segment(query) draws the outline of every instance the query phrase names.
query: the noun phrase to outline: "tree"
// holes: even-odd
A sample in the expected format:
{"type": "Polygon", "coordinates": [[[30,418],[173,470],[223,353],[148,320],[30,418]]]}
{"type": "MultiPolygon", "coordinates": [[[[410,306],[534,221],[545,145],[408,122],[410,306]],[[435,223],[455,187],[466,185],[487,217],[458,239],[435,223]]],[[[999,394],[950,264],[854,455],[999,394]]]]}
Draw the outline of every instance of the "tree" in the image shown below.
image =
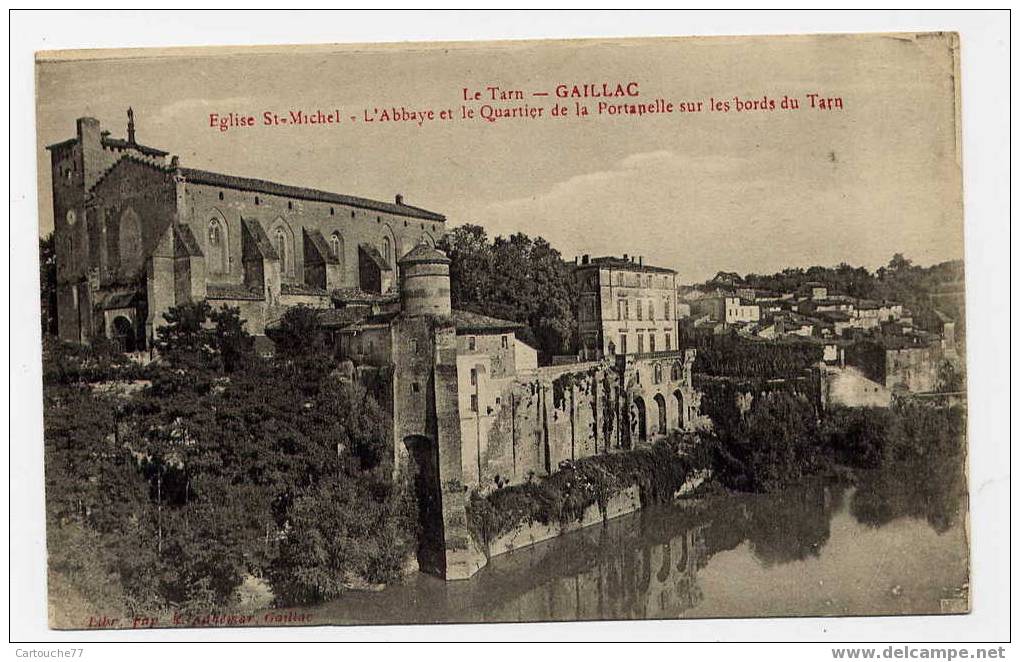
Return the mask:
{"type": "Polygon", "coordinates": [[[39,240],[40,263],[41,325],[43,334],[57,335],[57,297],[56,293],[57,275],[56,253],[54,235],[51,233],[39,240]]]}
{"type": "Polygon", "coordinates": [[[194,303],[186,303],[170,308],[164,315],[165,325],[158,328],[155,346],[158,352],[174,366],[199,369],[208,369],[213,365],[215,358],[214,335],[209,323],[213,308],[205,301],[194,303]]]}
{"type": "Polygon", "coordinates": [[[222,370],[226,373],[232,373],[239,369],[252,356],[254,344],[251,336],[245,328],[246,321],[240,318],[240,308],[224,306],[218,310],[211,312],[210,319],[214,325],[214,343],[219,355],[222,370]]]}
{"type": "Polygon", "coordinates": [[[576,317],[577,299],[576,287],[571,268],[547,241],[520,233],[506,237],[498,236],[490,243],[483,228],[475,224],[457,227],[440,242],[440,247],[450,256],[451,292],[452,305],[456,308],[523,323],[527,327],[518,334],[522,340],[536,347],[543,359],[559,354],[573,353],[577,347],[576,317]]]}
{"type": "Polygon", "coordinates": [[[253,340],[244,327],[246,323],[240,316],[240,308],[224,306],[214,310],[206,301],[194,303],[188,303],[173,307],[164,314],[166,324],[157,330],[156,349],[174,366],[198,371],[233,372],[252,356],[253,340]]]}
{"type": "Polygon", "coordinates": [[[278,327],[269,332],[281,357],[292,360],[298,359],[305,360],[321,360],[328,350],[325,335],[319,323],[318,315],[315,309],[305,305],[299,305],[288,309],[281,318],[278,327]]]}

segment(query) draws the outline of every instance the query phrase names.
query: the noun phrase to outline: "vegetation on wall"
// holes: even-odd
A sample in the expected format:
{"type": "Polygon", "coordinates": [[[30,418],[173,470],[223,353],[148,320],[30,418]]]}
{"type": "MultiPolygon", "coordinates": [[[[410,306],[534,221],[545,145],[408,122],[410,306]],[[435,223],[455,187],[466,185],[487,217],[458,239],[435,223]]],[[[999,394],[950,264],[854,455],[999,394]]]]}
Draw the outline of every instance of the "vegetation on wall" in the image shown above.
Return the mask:
{"type": "Polygon", "coordinates": [[[717,377],[733,377],[763,380],[802,376],[822,359],[822,347],[816,342],[775,342],[746,339],[733,334],[718,335],[697,335],[685,340],[685,346],[695,347],[697,353],[693,366],[693,373],[717,377]]]}
{"type": "Polygon", "coordinates": [[[597,504],[604,515],[610,499],[626,488],[638,486],[642,506],[670,501],[693,472],[707,467],[708,456],[698,452],[683,455],[679,451],[686,441],[680,434],[675,434],[650,446],[623,453],[600,454],[573,461],[564,461],[552,475],[512,486],[498,488],[484,495],[476,489],[471,495],[467,507],[469,529],[476,540],[487,545],[522,524],[565,524],[582,519],[587,509],[597,504]]]}

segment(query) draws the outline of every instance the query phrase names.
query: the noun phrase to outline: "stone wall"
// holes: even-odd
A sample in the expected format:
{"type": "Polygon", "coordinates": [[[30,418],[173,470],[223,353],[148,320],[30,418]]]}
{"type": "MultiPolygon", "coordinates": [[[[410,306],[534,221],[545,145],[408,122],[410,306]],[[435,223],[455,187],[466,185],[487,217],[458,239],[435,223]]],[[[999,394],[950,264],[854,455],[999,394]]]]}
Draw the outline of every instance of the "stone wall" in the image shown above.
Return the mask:
{"type": "Polygon", "coordinates": [[[187,182],[181,185],[182,195],[181,219],[191,226],[204,252],[208,252],[209,226],[213,221],[225,223],[227,231],[228,268],[225,273],[217,274],[213,283],[238,284],[243,282],[241,243],[241,216],[259,221],[276,247],[275,230],[281,228],[286,239],[289,260],[281,276],[284,283],[302,283],[305,278],[305,230],[320,232],[328,244],[335,233],[340,239],[341,254],[339,264],[331,267],[339,272],[339,287],[359,287],[359,244],[366,243],[381,249],[387,238],[390,243],[390,267],[396,269],[395,259],[410,250],[424,237],[434,245],[445,233],[445,222],[408,217],[331,202],[320,202],[258,192],[187,182]]]}
{"type": "Polygon", "coordinates": [[[825,367],[821,372],[821,394],[823,407],[835,405],[851,407],[889,407],[891,400],[891,394],[884,384],[869,379],[860,369],[853,367],[840,368],[836,367],[825,367]]]}
{"type": "Polygon", "coordinates": [[[592,455],[628,449],[652,441],[673,431],[694,429],[699,418],[700,397],[692,388],[690,366],[694,356],[681,352],[663,352],[658,354],[543,368],[491,380],[479,372],[477,390],[486,396],[479,398],[477,411],[461,406],[462,472],[467,485],[486,487],[526,482],[531,477],[553,474],[563,461],[574,461],[592,455]],[[645,409],[643,433],[641,407],[645,409]]]}

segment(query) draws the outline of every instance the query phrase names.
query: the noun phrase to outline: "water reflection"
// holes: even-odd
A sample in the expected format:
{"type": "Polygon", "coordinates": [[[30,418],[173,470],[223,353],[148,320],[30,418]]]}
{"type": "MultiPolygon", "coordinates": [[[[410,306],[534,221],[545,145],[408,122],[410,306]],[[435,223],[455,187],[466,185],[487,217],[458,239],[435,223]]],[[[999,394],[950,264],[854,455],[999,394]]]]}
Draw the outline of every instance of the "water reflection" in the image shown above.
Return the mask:
{"type": "Polygon", "coordinates": [[[856,488],[818,482],[771,495],[724,496],[649,509],[497,558],[470,581],[447,583],[422,575],[374,594],[354,593],[318,609],[318,622],[440,622],[643,619],[713,616],[798,615],[938,612],[943,597],[958,597],[967,580],[967,544],[960,517],[966,502],[960,466],[955,473],[945,466],[937,472],[885,472],[866,476],[856,488]]]}

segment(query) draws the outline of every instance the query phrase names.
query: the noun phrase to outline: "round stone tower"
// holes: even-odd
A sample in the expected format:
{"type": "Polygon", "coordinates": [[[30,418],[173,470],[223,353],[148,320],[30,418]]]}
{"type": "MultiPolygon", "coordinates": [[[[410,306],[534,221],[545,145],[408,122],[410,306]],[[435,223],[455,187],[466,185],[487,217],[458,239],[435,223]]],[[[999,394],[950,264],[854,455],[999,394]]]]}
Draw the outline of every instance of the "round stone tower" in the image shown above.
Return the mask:
{"type": "Polygon", "coordinates": [[[451,302],[449,268],[450,260],[444,253],[423,242],[399,259],[401,308],[405,315],[418,315],[451,316],[451,302]]]}

